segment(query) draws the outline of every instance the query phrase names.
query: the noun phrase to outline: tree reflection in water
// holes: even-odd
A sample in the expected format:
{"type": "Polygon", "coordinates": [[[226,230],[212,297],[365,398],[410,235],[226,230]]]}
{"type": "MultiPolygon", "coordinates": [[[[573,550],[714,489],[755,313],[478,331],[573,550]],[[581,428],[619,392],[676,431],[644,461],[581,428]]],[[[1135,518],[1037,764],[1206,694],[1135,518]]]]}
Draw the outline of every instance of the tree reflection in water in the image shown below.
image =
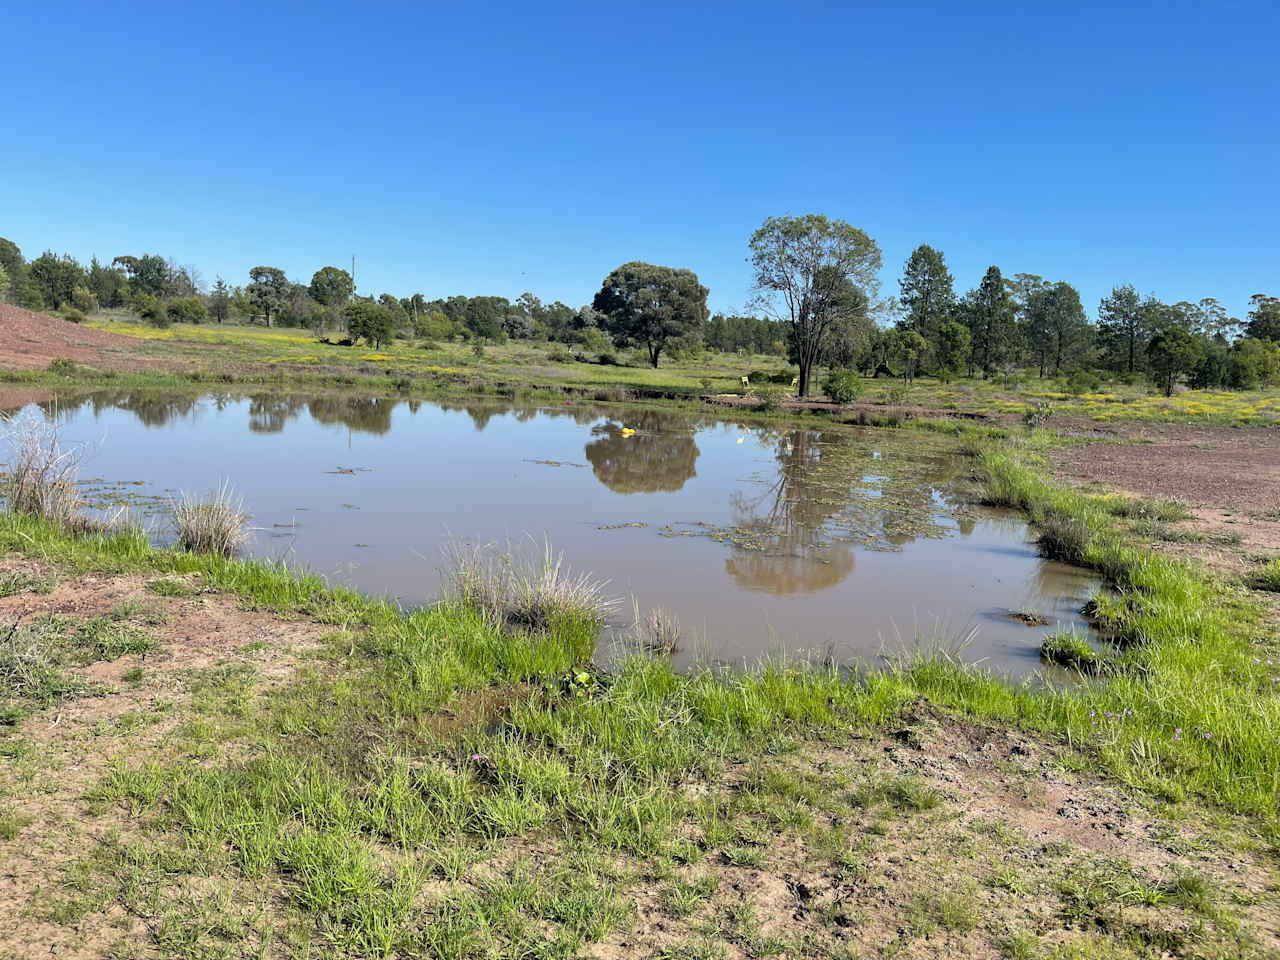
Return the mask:
{"type": "Polygon", "coordinates": [[[401,402],[397,399],[382,397],[358,397],[331,395],[309,399],[306,404],[311,417],[318,423],[329,425],[341,424],[354,431],[378,435],[386,434],[390,430],[392,411],[401,402]]]}
{"type": "MultiPolygon", "coordinates": [[[[893,551],[920,537],[941,537],[947,528],[938,521],[938,488],[953,479],[955,469],[947,459],[922,456],[887,455],[840,432],[793,430],[773,434],[778,470],[758,495],[736,492],[732,498],[734,526],[711,533],[733,546],[725,568],[735,582],[747,589],[777,594],[816,592],[835,586],[854,572],[854,546],[893,551]]],[[[971,521],[961,532],[972,532],[971,521]]]]}
{"type": "Polygon", "coordinates": [[[621,494],[679,491],[696,473],[696,461],[700,453],[687,420],[681,417],[656,411],[644,411],[627,418],[626,426],[612,421],[592,427],[593,440],[586,444],[584,453],[597,479],[611,490],[621,494]],[[635,432],[624,435],[624,429],[635,432]]]}
{"type": "Polygon", "coordinates": [[[306,401],[298,397],[267,395],[250,398],[249,411],[249,430],[255,433],[278,433],[282,431],[286,423],[295,418],[306,405],[306,401]]]}

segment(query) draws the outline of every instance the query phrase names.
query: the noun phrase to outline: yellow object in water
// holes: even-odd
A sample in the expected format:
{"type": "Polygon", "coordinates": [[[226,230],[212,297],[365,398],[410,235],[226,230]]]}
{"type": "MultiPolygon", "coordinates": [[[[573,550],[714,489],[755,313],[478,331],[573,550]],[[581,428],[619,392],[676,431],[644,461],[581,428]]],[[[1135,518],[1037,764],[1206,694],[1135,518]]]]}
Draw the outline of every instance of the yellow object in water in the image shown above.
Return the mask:
{"type": "Polygon", "coordinates": [[[633,429],[623,427],[621,431],[621,437],[626,438],[632,436],[637,432],[633,429]]]}

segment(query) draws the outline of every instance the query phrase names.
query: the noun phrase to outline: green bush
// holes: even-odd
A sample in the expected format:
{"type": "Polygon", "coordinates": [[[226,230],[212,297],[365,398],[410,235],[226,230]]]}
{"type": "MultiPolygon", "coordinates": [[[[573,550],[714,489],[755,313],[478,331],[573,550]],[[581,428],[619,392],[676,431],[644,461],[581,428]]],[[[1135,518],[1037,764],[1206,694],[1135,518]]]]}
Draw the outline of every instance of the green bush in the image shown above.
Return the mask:
{"type": "Polygon", "coordinates": [[[1052,414],[1053,408],[1051,402],[1040,400],[1030,405],[1024,413],[1022,418],[1025,425],[1030,428],[1041,427],[1047,424],[1052,414]]]}
{"type": "Polygon", "coordinates": [[[85,318],[85,314],[74,307],[70,306],[65,306],[62,315],[63,319],[73,323],[79,324],[84,322],[85,318]]]}
{"type": "Polygon", "coordinates": [[[171,322],[199,324],[207,318],[207,309],[197,297],[175,298],[167,304],[166,311],[171,322]]]}
{"type": "Polygon", "coordinates": [[[861,397],[865,389],[865,382],[862,376],[856,371],[848,369],[830,371],[822,382],[822,390],[832,401],[838,404],[846,404],[854,402],[861,397]]]}
{"type": "Polygon", "coordinates": [[[1076,396],[1084,394],[1097,392],[1101,386],[1101,379],[1094,371],[1080,370],[1072,374],[1065,383],[1066,392],[1076,396]]]}
{"type": "Polygon", "coordinates": [[[882,395],[883,402],[890,405],[900,405],[905,402],[909,393],[909,385],[904,382],[895,382],[885,389],[882,395]]]}
{"type": "Polygon", "coordinates": [[[83,286],[78,286],[73,289],[71,299],[71,303],[74,308],[84,314],[94,312],[98,307],[97,300],[89,289],[83,286]]]}
{"type": "Polygon", "coordinates": [[[747,374],[749,382],[753,384],[768,383],[786,385],[790,385],[797,373],[789,368],[785,368],[780,371],[773,371],[761,369],[752,370],[747,374]]]}
{"type": "Polygon", "coordinates": [[[134,301],[134,308],[140,318],[157,327],[167,327],[172,323],[163,303],[156,297],[145,292],[138,294],[134,301]]]}
{"type": "Polygon", "coordinates": [[[783,409],[784,390],[771,384],[756,391],[758,410],[768,412],[777,412],[783,409]]]}

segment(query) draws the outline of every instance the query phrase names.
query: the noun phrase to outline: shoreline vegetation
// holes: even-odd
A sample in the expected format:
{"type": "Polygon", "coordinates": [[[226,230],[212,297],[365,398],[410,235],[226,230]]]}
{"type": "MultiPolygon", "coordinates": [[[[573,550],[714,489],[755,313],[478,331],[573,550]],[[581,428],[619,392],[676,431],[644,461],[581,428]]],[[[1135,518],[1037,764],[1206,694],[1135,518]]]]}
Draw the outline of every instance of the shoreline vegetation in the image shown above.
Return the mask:
{"type": "Polygon", "coordinates": [[[1243,391],[1181,389],[1167,397],[1156,388],[1120,375],[1088,381],[1067,377],[1041,378],[1023,371],[984,379],[916,377],[908,383],[897,377],[856,376],[856,392],[837,405],[819,391],[802,401],[789,396],[796,369],[777,356],[707,352],[667,361],[655,370],[637,358],[616,357],[606,365],[585,354],[568,352],[561,344],[520,341],[476,347],[463,343],[392,341],[376,351],[327,344],[305,329],[179,323],[161,329],[107,318],[90,318],[84,326],[118,334],[129,345],[98,348],[86,360],[56,355],[39,367],[0,371],[0,391],[33,388],[51,391],[121,389],[288,391],[359,391],[409,399],[483,396],[540,401],[636,402],[703,405],[771,416],[805,414],[870,425],[922,418],[973,419],[1007,424],[1038,415],[1095,422],[1101,430],[1113,423],[1176,423],[1271,427],[1280,421],[1280,388],[1243,391]]]}
{"type": "MultiPolygon", "coordinates": [[[[1264,606],[1241,586],[1152,549],[1135,535],[1134,519],[1175,522],[1178,506],[1062,489],[1045,476],[1044,453],[1070,439],[1048,429],[923,420],[903,428],[953,432],[987,503],[1021,510],[1040,533],[1044,555],[1096,570],[1110,587],[1088,610],[1105,640],[1069,688],[1018,686],[936,649],[868,672],[770,660],[742,673],[673,670],[661,657],[640,652],[605,671],[593,665],[600,586],[587,575],[561,580],[552,553],[519,576],[491,577],[493,557],[460,562],[452,599],[413,611],[330,585],[310,574],[216,550],[157,549],[136,529],[79,532],[21,511],[0,514],[0,541],[8,557],[9,637],[1,647],[0,842],[6,854],[45,846],[48,865],[24,864],[15,919],[99,952],[137,941],[159,956],[866,956],[946,952],[1014,957],[1275,956],[1280,817],[1280,668],[1264,606]],[[163,667],[165,623],[211,616],[209,610],[305,631],[308,642],[288,650],[257,638],[172,676],[163,667]],[[94,616],[24,615],[23,608],[88,582],[128,585],[129,592],[94,616]],[[69,798],[57,792],[76,748],[49,751],[62,717],[83,709],[90,720],[65,722],[93,756],[69,798]],[[21,787],[31,779],[66,806],[59,820],[21,787]],[[89,705],[132,693],[142,706],[97,717],[89,705]]],[[[121,373],[117,383],[168,387],[164,377],[121,373]]],[[[33,376],[86,384],[80,372],[33,376]]]]}

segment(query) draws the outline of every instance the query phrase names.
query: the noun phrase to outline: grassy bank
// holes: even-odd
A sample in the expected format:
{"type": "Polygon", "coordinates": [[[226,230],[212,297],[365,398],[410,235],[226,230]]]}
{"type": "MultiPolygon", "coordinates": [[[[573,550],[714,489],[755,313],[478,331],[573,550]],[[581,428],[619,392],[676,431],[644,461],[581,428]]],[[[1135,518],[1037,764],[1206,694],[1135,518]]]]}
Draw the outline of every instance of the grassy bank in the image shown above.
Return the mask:
{"type": "MultiPolygon", "coordinates": [[[[1184,955],[1242,955],[1258,945],[1247,915],[1261,894],[1227,890],[1175,863],[1164,872],[1066,846],[1031,869],[1017,825],[960,813],[937,770],[947,754],[936,725],[975,721],[1029,733],[1046,746],[1045,769],[1097,771],[1151,815],[1218,823],[1206,842],[1233,857],[1275,856],[1280,755],[1280,685],[1259,645],[1266,627],[1247,595],[1129,541],[1115,520],[1133,511],[1132,501],[1067,492],[1048,483],[1035,465],[1037,442],[994,442],[961,428],[989,501],[1024,510],[1043,533],[1046,552],[1095,569],[1116,589],[1094,609],[1107,636],[1097,677],[1064,690],[1014,685],[937,653],[866,675],[775,661],[737,675],[709,669],[676,675],[663,660],[637,654],[606,674],[591,666],[595,630],[588,617],[495,617],[492,603],[455,601],[410,612],[268,563],[154,549],[137,534],[74,536],[29,516],[0,516],[0,547],[40,565],[12,589],[37,593],[84,575],[143,578],[148,595],[196,605],[226,595],[250,609],[321,624],[319,641],[286,683],[264,685],[249,659],[201,671],[164,740],[137,751],[124,739],[111,767],[88,788],[95,811],[118,824],[73,858],[35,910],[63,923],[122,910],[161,956],[575,956],[603,938],[615,955],[854,955],[861,942],[850,931],[882,929],[857,899],[870,870],[945,841],[947,856],[892,882],[906,905],[874,952],[920,951],[932,935],[957,949],[1017,956],[1143,956],[1160,948],[1184,955]],[[831,896],[789,892],[807,920],[772,926],[732,886],[789,870],[823,877],[831,896]],[[624,945],[650,902],[671,925],[673,938],[653,934],[639,954],[624,945]],[[923,754],[919,765],[885,764],[878,742],[892,733],[923,754]],[[1152,940],[1156,929],[1179,931],[1171,941],[1152,940]]],[[[51,685],[52,702],[9,688],[6,803],[16,805],[23,779],[48,761],[26,733],[82,687],[51,685]]],[[[74,655],[84,626],[69,623],[40,635],[74,655]]],[[[13,812],[0,819],[16,837],[29,830],[13,812]]]]}
{"type": "MultiPolygon", "coordinates": [[[[169,369],[166,374],[112,373],[110,360],[94,368],[55,363],[56,369],[5,374],[10,382],[68,386],[147,385],[151,386],[234,385],[257,388],[356,389],[427,397],[479,393],[507,396],[527,392],[549,397],[583,397],[602,400],[694,398],[741,392],[741,377],[753,372],[782,375],[787,368],[782,358],[707,352],[666,360],[655,370],[628,353],[606,355],[611,362],[556,344],[521,342],[483,346],[478,353],[472,344],[397,340],[378,350],[320,343],[309,331],[232,325],[177,325],[162,329],[103,317],[91,321],[93,326],[137,339],[137,351],[169,369]]],[[[1223,425],[1275,425],[1280,419],[1280,389],[1232,392],[1184,390],[1169,398],[1143,384],[1108,383],[1086,393],[1071,393],[1061,380],[1044,380],[1024,373],[1009,378],[940,380],[920,378],[907,389],[900,381],[868,380],[859,407],[911,407],[968,417],[1017,418],[1047,401],[1056,416],[1083,417],[1101,423],[1126,421],[1196,423],[1223,425]]]]}

